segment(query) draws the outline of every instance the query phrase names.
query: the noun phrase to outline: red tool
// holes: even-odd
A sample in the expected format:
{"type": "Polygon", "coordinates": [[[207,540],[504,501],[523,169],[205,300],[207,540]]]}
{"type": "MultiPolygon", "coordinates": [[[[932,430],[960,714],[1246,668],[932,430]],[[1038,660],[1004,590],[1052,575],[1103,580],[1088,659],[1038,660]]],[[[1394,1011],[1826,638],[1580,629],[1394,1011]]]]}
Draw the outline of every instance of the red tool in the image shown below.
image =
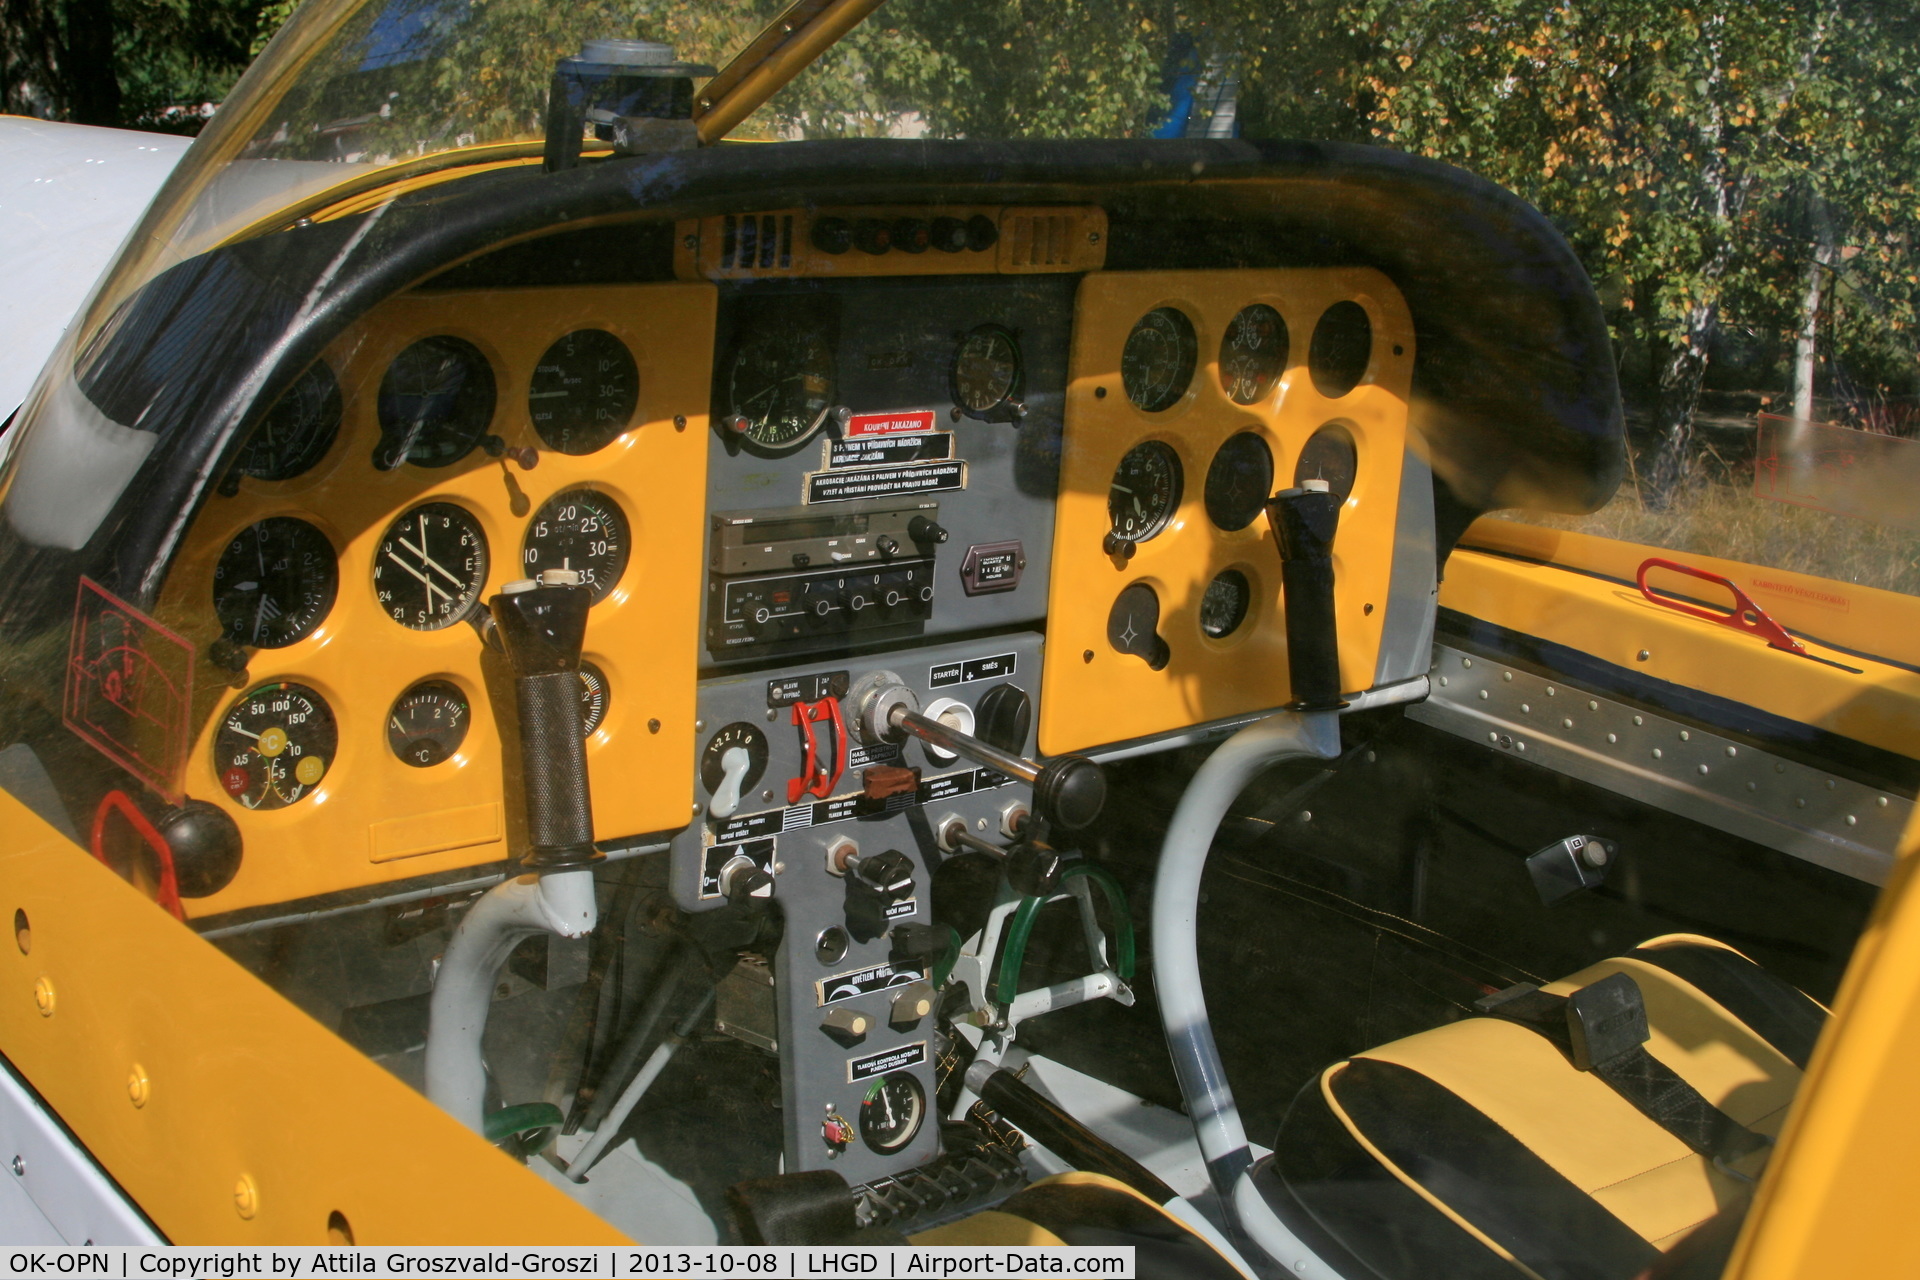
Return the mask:
{"type": "Polygon", "coordinates": [[[91,849],[97,859],[112,869],[113,865],[106,852],[105,839],[109,815],[116,812],[120,814],[152,852],[158,867],[157,903],[178,919],[185,921],[184,910],[179,896],[177,876],[170,846],[146,816],[125,793],[115,790],[107,793],[96,810],[91,833],[91,849]]]}
{"type": "Polygon", "coordinates": [[[1637,583],[1644,597],[1655,604],[1762,638],[1773,648],[1810,657],[1805,647],[1732,581],[1724,576],[1658,557],[1645,560],[1638,568],[1637,583]],[[1668,570],[1724,587],[1734,596],[1735,606],[1729,613],[1703,607],[1656,592],[1647,585],[1648,571],[1656,568],[1668,570]]]}
{"type": "Polygon", "coordinates": [[[847,737],[838,698],[830,696],[814,702],[794,702],[791,721],[801,729],[804,741],[804,759],[801,775],[788,780],[788,804],[798,803],[802,795],[810,794],[823,799],[830,796],[844,773],[847,756],[847,737]],[[831,730],[832,742],[823,759],[814,725],[825,722],[831,730]]]}

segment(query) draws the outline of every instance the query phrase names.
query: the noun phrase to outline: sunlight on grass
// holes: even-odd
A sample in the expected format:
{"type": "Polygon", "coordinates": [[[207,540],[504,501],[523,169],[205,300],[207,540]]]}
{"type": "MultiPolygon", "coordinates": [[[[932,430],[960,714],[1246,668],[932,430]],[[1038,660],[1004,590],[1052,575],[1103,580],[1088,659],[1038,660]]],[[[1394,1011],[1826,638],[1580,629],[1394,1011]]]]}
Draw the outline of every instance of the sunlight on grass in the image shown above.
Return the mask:
{"type": "Polygon", "coordinates": [[[1500,518],[1795,571],[1920,596],[1920,532],[1892,528],[1869,521],[1755,498],[1747,489],[1709,481],[1696,481],[1664,511],[1644,507],[1631,483],[1624,485],[1611,503],[1589,516],[1568,516],[1531,512],[1501,512],[1500,518]]]}

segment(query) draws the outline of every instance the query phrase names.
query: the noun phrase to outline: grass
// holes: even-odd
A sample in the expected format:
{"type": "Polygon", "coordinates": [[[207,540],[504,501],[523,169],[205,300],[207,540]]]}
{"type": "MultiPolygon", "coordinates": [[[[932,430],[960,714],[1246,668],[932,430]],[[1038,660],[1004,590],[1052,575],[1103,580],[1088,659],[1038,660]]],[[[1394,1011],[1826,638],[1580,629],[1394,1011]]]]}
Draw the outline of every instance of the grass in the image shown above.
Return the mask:
{"type": "Polygon", "coordinates": [[[1501,518],[1800,572],[1920,596],[1920,532],[1754,497],[1749,475],[1717,467],[1718,475],[1696,473],[1664,510],[1645,505],[1633,480],[1626,482],[1608,505],[1585,517],[1531,512],[1502,512],[1501,518]]]}

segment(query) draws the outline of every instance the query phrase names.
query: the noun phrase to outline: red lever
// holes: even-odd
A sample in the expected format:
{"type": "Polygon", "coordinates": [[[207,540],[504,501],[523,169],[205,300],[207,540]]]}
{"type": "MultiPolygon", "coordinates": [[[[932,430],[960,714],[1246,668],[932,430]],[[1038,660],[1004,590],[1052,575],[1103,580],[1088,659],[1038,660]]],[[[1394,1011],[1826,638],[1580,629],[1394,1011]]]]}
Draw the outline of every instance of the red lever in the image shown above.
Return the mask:
{"type": "Polygon", "coordinates": [[[804,741],[804,759],[801,775],[788,781],[788,804],[797,804],[802,795],[810,794],[823,799],[830,796],[844,773],[847,755],[847,737],[838,698],[830,696],[814,702],[797,702],[793,704],[792,723],[801,728],[804,741]],[[828,724],[832,732],[831,762],[821,760],[814,725],[821,722],[828,724]]]}
{"type": "Polygon", "coordinates": [[[111,868],[112,864],[107,855],[104,841],[109,814],[119,812],[153,853],[159,870],[159,882],[156,894],[157,903],[183,922],[185,917],[178,889],[177,875],[171,850],[165,839],[128,796],[118,789],[107,793],[96,810],[91,833],[91,849],[97,859],[111,868]]]}
{"type": "Polygon", "coordinates": [[[1645,560],[1639,567],[1636,580],[1643,596],[1655,604],[1762,638],[1773,648],[1802,655],[1808,654],[1805,646],[1791,635],[1735,583],[1724,576],[1658,557],[1645,560]],[[1655,592],[1647,583],[1648,572],[1656,568],[1665,569],[1724,587],[1734,596],[1735,606],[1729,613],[1701,607],[1655,592]]]}

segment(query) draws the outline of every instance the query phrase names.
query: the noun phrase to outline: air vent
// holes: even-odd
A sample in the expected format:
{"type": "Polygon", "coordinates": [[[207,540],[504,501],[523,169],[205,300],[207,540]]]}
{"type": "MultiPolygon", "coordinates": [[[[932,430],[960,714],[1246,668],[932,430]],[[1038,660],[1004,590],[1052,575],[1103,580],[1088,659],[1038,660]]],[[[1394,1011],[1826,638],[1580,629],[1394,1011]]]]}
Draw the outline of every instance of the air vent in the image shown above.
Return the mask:
{"type": "Polygon", "coordinates": [[[1029,273],[1097,269],[1104,261],[1106,220],[1101,210],[1081,207],[1011,208],[1002,212],[999,271],[1014,273],[1029,273]]]}
{"type": "Polygon", "coordinates": [[[856,206],[717,215],[678,223],[674,270],[681,279],[717,278],[744,279],[778,276],[887,276],[1097,271],[1104,263],[1106,218],[1102,209],[1083,206],[1000,208],[992,206],[856,206]],[[894,248],[890,234],[869,243],[855,234],[860,229],[878,227],[884,234],[903,226],[922,229],[922,252],[894,248]]]}

